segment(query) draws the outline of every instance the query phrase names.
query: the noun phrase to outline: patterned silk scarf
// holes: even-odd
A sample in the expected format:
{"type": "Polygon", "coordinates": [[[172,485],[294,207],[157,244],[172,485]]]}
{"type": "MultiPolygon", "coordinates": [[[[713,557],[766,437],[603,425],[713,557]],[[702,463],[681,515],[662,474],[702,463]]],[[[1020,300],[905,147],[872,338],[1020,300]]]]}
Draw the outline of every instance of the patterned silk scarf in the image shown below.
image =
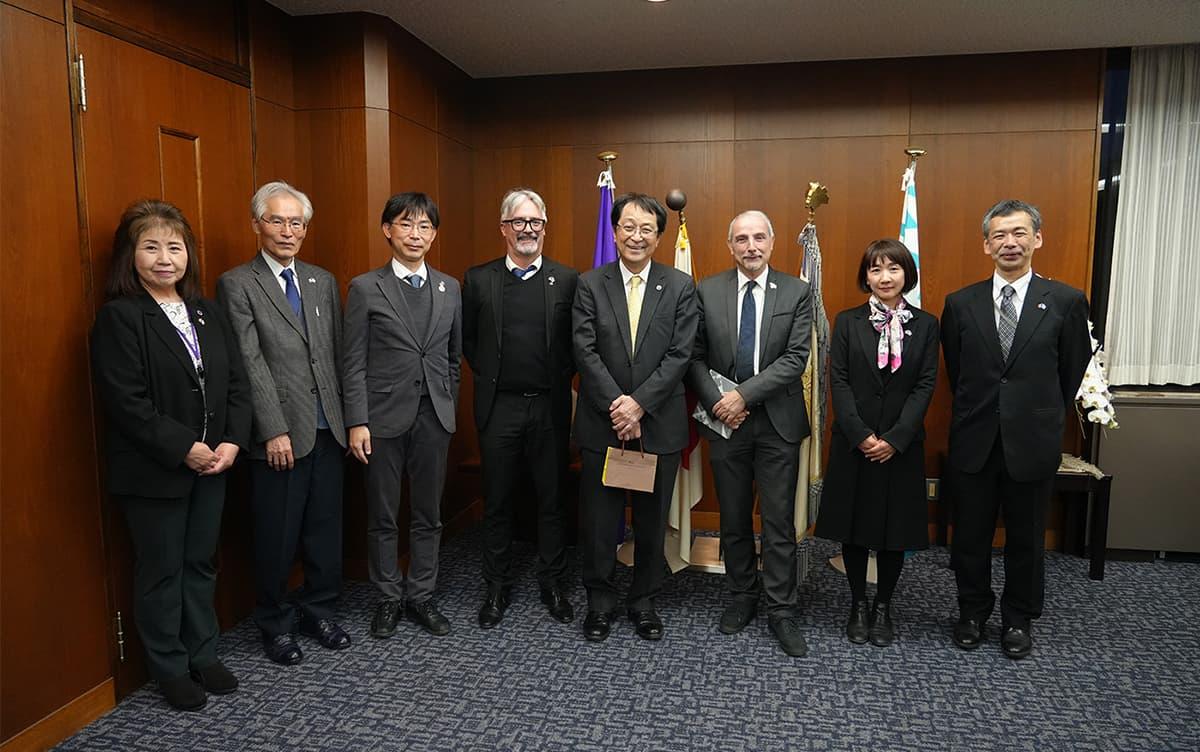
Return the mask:
{"type": "Polygon", "coordinates": [[[890,309],[876,298],[875,294],[870,296],[869,303],[871,312],[869,318],[875,330],[880,333],[877,349],[877,360],[878,368],[882,369],[890,365],[890,369],[893,373],[900,368],[902,361],[904,327],[913,317],[912,311],[907,309],[905,301],[901,298],[895,309],[890,309]]]}

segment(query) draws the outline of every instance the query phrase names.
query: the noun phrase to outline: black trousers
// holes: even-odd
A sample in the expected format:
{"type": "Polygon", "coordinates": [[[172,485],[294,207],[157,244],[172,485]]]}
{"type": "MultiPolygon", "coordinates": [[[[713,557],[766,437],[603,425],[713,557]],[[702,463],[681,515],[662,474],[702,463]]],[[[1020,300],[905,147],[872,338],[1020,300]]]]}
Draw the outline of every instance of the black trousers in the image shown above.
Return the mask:
{"type": "Polygon", "coordinates": [[[568,426],[555,426],[550,396],[544,393],[528,397],[518,393],[497,392],[486,426],[479,434],[485,500],[482,563],[483,576],[490,589],[511,585],[514,579],[511,564],[512,527],[514,504],[523,502],[512,498],[513,490],[520,478],[530,478],[536,496],[538,557],[536,573],[540,586],[549,587],[563,580],[566,574],[564,515],[561,490],[567,462],[568,426]]]}
{"type": "Polygon", "coordinates": [[[295,461],[293,469],[276,471],[263,460],[252,461],[256,591],[255,621],[264,634],[273,637],[293,631],[297,608],[301,617],[309,620],[332,619],[341,585],[342,565],[342,520],[343,450],[329,430],[318,430],[313,451],[295,461]],[[299,547],[305,582],[295,593],[287,593],[288,578],[299,547]]]}
{"type": "Polygon", "coordinates": [[[727,439],[710,439],[710,461],[720,508],[721,543],[726,567],[726,583],[734,599],[757,602],[760,587],[765,593],[768,613],[784,614],[795,611],[797,600],[796,539],[794,517],[800,444],[785,441],[774,428],[764,408],[759,408],[727,439]],[[760,581],[752,520],[757,486],[762,528],[762,573],[760,581]]]}
{"type": "Polygon", "coordinates": [[[1002,441],[998,434],[988,459],[979,473],[967,473],[951,468],[954,499],[954,527],[952,543],[951,564],[956,576],[960,616],[985,622],[994,608],[995,597],[991,587],[992,543],[998,512],[1003,512],[1006,534],[1004,553],[1005,585],[1000,601],[1003,625],[1025,628],[1042,613],[1044,594],[1044,538],[1047,508],[1053,485],[1053,477],[1031,482],[1016,481],[1009,474],[1005,465],[1002,441]]]}
{"type": "Polygon", "coordinates": [[[446,479],[447,457],[451,435],[442,425],[428,396],[422,396],[413,425],[401,436],[385,438],[372,436],[372,450],[366,470],[368,574],[384,598],[420,603],[431,598],[435,591],[442,529],[441,502],[446,479]],[[409,530],[409,567],[407,577],[400,567],[398,551],[402,480],[406,473],[409,480],[410,519],[409,530]]]}
{"type": "Polygon", "coordinates": [[[134,598],[135,620],[146,654],[148,672],[158,681],[185,675],[192,669],[210,666],[218,660],[216,650],[219,629],[214,604],[216,569],[214,563],[225,493],[225,475],[196,477],[191,494],[184,498],[115,497],[125,514],[134,550],[134,598]]]}
{"type": "Polygon", "coordinates": [[[589,611],[614,612],[620,599],[615,582],[616,548],[615,533],[622,523],[627,497],[631,503],[635,545],[633,581],[626,599],[627,609],[644,610],[651,607],[666,575],[667,567],[664,551],[664,539],[671,496],[680,459],[680,452],[658,455],[654,489],[651,493],[633,492],[604,486],[601,482],[605,457],[603,452],[582,450],[582,469],[580,487],[580,515],[583,582],[587,590],[589,611]]]}

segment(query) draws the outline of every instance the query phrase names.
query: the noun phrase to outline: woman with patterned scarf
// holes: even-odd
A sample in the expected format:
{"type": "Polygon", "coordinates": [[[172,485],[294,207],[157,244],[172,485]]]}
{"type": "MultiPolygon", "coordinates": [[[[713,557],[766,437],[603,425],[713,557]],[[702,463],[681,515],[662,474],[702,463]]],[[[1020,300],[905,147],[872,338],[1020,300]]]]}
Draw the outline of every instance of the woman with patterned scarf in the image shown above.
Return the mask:
{"type": "Polygon", "coordinates": [[[857,277],[859,288],[871,296],[865,303],[838,313],[833,330],[830,355],[830,379],[834,417],[829,458],[815,535],[840,542],[852,596],[846,635],[852,643],[886,647],[896,639],[890,607],[906,551],[928,547],[927,508],[924,486],[924,419],[935,386],[938,364],[938,323],[935,317],[908,304],[902,296],[917,285],[918,274],[910,251],[895,239],[874,240],[863,254],[857,277]],[[868,603],[865,585],[869,550],[877,551],[878,583],[873,609],[868,603]]]}

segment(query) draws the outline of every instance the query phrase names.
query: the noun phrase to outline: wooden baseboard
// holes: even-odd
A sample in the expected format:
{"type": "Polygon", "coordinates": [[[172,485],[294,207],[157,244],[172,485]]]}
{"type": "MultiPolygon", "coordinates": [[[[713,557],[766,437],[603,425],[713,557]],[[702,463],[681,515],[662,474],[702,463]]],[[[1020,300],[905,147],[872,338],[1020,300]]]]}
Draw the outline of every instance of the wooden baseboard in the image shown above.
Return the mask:
{"type": "Polygon", "coordinates": [[[22,752],[48,749],[59,743],[115,707],[116,703],[114,682],[112,678],[108,679],[48,715],[6,741],[0,744],[0,752],[22,752]]]}
{"type": "MultiPolygon", "coordinates": [[[[483,517],[483,498],[475,500],[453,517],[443,524],[443,539],[460,534],[478,523],[483,517]]],[[[346,579],[355,580],[365,580],[369,579],[366,559],[348,559],[343,562],[343,574],[346,579]]],[[[401,555],[400,564],[404,567],[408,567],[408,555],[407,551],[401,555]]]]}

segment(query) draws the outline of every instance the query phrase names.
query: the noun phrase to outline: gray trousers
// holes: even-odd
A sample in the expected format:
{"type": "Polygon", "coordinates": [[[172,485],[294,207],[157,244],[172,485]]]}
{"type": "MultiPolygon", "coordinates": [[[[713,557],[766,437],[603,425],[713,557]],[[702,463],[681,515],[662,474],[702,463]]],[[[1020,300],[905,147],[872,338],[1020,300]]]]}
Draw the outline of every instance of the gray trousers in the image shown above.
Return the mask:
{"type": "Polygon", "coordinates": [[[402,435],[389,438],[371,437],[372,450],[366,470],[368,571],[370,579],[386,598],[420,603],[432,597],[436,584],[439,548],[442,528],[440,506],[446,476],[447,456],[451,435],[441,424],[428,397],[423,395],[413,425],[402,435]],[[406,471],[409,479],[410,503],[409,547],[410,561],[407,579],[400,569],[398,559],[398,526],[402,495],[402,478],[406,471]]]}
{"type": "Polygon", "coordinates": [[[721,544],[724,552],[727,586],[735,600],[757,601],[760,588],[765,592],[768,613],[793,615],[797,605],[797,582],[794,501],[797,483],[799,445],[785,440],[776,432],[764,408],[758,407],[728,440],[710,439],[710,461],[720,509],[721,544]],[[762,576],[758,575],[752,520],[757,488],[762,526],[762,576]]]}

